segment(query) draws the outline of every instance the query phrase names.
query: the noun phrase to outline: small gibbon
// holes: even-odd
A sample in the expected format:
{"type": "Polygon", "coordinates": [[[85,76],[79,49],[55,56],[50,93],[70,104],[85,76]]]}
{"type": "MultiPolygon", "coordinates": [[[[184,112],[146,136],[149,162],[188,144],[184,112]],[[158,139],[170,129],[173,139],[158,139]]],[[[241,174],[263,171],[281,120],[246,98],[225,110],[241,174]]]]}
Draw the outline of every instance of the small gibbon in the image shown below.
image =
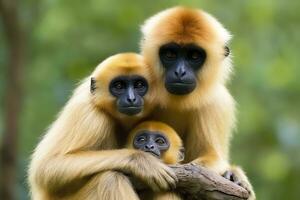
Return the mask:
{"type": "Polygon", "coordinates": [[[250,184],[243,171],[230,166],[229,161],[229,145],[232,131],[235,126],[235,103],[233,98],[226,87],[226,82],[229,78],[232,68],[228,44],[231,38],[230,33],[211,15],[201,10],[182,7],[175,7],[163,11],[149,18],[142,27],[141,53],[144,57],[146,62],[154,69],[158,82],[157,89],[159,94],[159,107],[155,109],[150,119],[164,122],[173,127],[183,140],[186,152],[184,162],[191,162],[205,166],[232,180],[234,176],[239,178],[251,193],[251,199],[255,199],[255,195],[250,184]]]}
{"type": "MultiPolygon", "coordinates": [[[[177,164],[181,162],[184,158],[184,149],[182,141],[178,135],[173,128],[164,123],[156,121],[146,121],[139,124],[131,131],[127,140],[126,148],[131,149],[135,149],[143,151],[149,153],[155,157],[159,158],[166,164],[177,164]]],[[[147,190],[139,193],[140,199],[147,200],[147,199],[156,200],[179,200],[182,198],[174,192],[155,192],[147,190]]]]}
{"type": "Polygon", "coordinates": [[[155,96],[152,89],[155,81],[151,70],[140,55],[132,53],[124,53],[109,57],[97,66],[93,73],[80,84],[56,120],[51,126],[34,151],[28,173],[32,198],[37,200],[60,199],[127,199],[135,200],[139,199],[130,182],[123,173],[131,174],[146,183],[152,190],[167,190],[174,187],[177,181],[176,176],[172,170],[158,159],[147,153],[132,149],[120,149],[124,144],[127,137],[126,132],[130,131],[139,121],[149,114],[155,104],[155,96]],[[112,196],[107,196],[106,189],[112,189],[114,192],[112,196]],[[109,181],[115,180],[114,185],[109,181]]]}
{"type": "Polygon", "coordinates": [[[150,153],[156,157],[160,159],[166,164],[177,164],[181,162],[184,158],[184,149],[181,138],[178,135],[173,128],[164,123],[156,121],[146,121],[137,125],[129,134],[126,145],[126,148],[133,149],[137,149],[146,152],[150,153]]]}

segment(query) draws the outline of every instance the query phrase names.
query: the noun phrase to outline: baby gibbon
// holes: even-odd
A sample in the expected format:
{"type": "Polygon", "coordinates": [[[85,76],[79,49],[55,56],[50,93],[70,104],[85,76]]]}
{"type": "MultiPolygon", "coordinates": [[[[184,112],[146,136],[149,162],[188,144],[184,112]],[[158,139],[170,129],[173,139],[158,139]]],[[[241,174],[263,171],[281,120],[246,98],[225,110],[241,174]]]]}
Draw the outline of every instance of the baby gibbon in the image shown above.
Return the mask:
{"type": "MultiPolygon", "coordinates": [[[[166,164],[177,164],[181,162],[184,158],[184,147],[182,146],[182,142],[180,138],[173,128],[164,123],[156,121],[146,121],[137,125],[130,133],[127,142],[126,147],[130,149],[137,149],[149,153],[155,157],[159,158],[166,164]]],[[[154,192],[148,190],[139,192],[140,199],[165,200],[179,200],[182,198],[174,192],[154,192]]]]}

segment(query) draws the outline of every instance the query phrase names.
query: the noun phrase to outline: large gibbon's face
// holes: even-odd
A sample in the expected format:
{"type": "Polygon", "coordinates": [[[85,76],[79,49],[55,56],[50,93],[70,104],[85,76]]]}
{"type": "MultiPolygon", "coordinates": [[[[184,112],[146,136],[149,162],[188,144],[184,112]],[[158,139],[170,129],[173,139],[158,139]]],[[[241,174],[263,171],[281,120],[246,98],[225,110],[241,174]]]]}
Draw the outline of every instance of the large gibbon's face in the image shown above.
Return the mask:
{"type": "Polygon", "coordinates": [[[163,102],[171,103],[167,101],[172,99],[176,101],[180,99],[180,104],[196,98],[203,98],[208,92],[208,90],[219,84],[223,84],[230,74],[231,65],[229,53],[228,43],[231,37],[229,33],[215,18],[201,10],[179,7],[175,7],[161,12],[149,18],[142,27],[141,51],[146,61],[159,75],[160,85],[166,90],[166,94],[162,94],[163,102]]]}
{"type": "Polygon", "coordinates": [[[141,115],[151,107],[150,102],[152,102],[152,97],[148,94],[152,80],[150,76],[149,68],[147,66],[140,55],[132,53],[123,53],[108,58],[99,65],[94,72],[91,78],[91,92],[94,97],[94,100],[99,107],[109,112],[114,116],[122,115],[131,116],[141,115]]]}
{"type": "Polygon", "coordinates": [[[159,50],[159,55],[160,61],[165,71],[165,86],[168,91],[169,92],[176,95],[183,95],[187,94],[191,92],[195,89],[197,84],[197,80],[196,75],[204,63],[206,58],[206,53],[204,49],[197,45],[193,44],[189,44],[181,45],[177,43],[173,42],[172,43],[168,43],[161,46],[159,50]]]}

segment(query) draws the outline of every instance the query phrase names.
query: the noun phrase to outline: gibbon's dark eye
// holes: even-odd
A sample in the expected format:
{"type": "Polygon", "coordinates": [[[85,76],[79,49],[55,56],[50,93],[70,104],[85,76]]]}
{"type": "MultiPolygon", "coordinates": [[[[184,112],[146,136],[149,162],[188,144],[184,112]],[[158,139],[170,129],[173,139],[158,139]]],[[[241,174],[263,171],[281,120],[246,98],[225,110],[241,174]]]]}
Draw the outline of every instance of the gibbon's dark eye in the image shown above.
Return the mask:
{"type": "Polygon", "coordinates": [[[173,60],[177,58],[177,55],[175,51],[171,49],[166,49],[164,55],[165,58],[169,60],[173,60]]]}
{"type": "Polygon", "coordinates": [[[121,81],[116,81],[113,85],[114,88],[118,90],[120,90],[125,88],[125,83],[121,81]]]}
{"type": "Polygon", "coordinates": [[[117,77],[116,77],[110,82],[109,86],[109,90],[112,95],[118,98],[119,101],[120,99],[120,97],[126,95],[126,92],[128,88],[129,84],[129,82],[126,76],[119,76],[117,77]]]}
{"type": "Polygon", "coordinates": [[[202,60],[201,59],[203,56],[201,52],[197,50],[191,50],[190,52],[189,50],[187,57],[188,55],[188,59],[195,62],[196,61],[202,60]]]}
{"type": "Polygon", "coordinates": [[[146,141],[146,138],[144,136],[140,136],[142,137],[137,138],[137,142],[140,143],[142,143],[146,141]]]}
{"type": "Polygon", "coordinates": [[[196,51],[192,51],[191,53],[190,51],[190,58],[193,60],[198,60],[201,56],[200,52],[196,51]]]}
{"type": "Polygon", "coordinates": [[[147,80],[143,77],[137,77],[139,78],[135,78],[133,81],[133,85],[134,89],[137,93],[138,94],[141,96],[144,96],[147,92],[148,88],[148,84],[147,80]]]}
{"type": "Polygon", "coordinates": [[[139,80],[135,82],[134,85],[135,88],[140,89],[145,87],[145,85],[144,81],[139,80]]]}
{"type": "Polygon", "coordinates": [[[154,141],[158,144],[161,145],[165,144],[165,140],[162,138],[158,138],[154,141]]]}

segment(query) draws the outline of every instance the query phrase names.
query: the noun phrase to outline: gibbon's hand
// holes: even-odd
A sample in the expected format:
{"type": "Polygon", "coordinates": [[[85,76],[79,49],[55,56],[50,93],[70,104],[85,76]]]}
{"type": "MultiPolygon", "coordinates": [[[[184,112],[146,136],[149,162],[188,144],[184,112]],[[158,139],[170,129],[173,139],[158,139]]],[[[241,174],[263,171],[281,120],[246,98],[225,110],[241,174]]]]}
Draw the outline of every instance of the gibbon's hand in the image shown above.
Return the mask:
{"type": "Polygon", "coordinates": [[[240,167],[232,166],[231,169],[227,170],[222,176],[227,179],[242,187],[248,191],[250,195],[248,199],[249,200],[255,200],[256,198],[253,188],[245,174],[240,167]]]}
{"type": "Polygon", "coordinates": [[[140,151],[138,151],[138,152],[132,155],[128,164],[129,169],[128,169],[130,173],[138,178],[142,181],[146,183],[153,191],[156,191],[167,190],[175,188],[178,180],[175,174],[172,169],[153,156],[151,154],[140,151]]]}

